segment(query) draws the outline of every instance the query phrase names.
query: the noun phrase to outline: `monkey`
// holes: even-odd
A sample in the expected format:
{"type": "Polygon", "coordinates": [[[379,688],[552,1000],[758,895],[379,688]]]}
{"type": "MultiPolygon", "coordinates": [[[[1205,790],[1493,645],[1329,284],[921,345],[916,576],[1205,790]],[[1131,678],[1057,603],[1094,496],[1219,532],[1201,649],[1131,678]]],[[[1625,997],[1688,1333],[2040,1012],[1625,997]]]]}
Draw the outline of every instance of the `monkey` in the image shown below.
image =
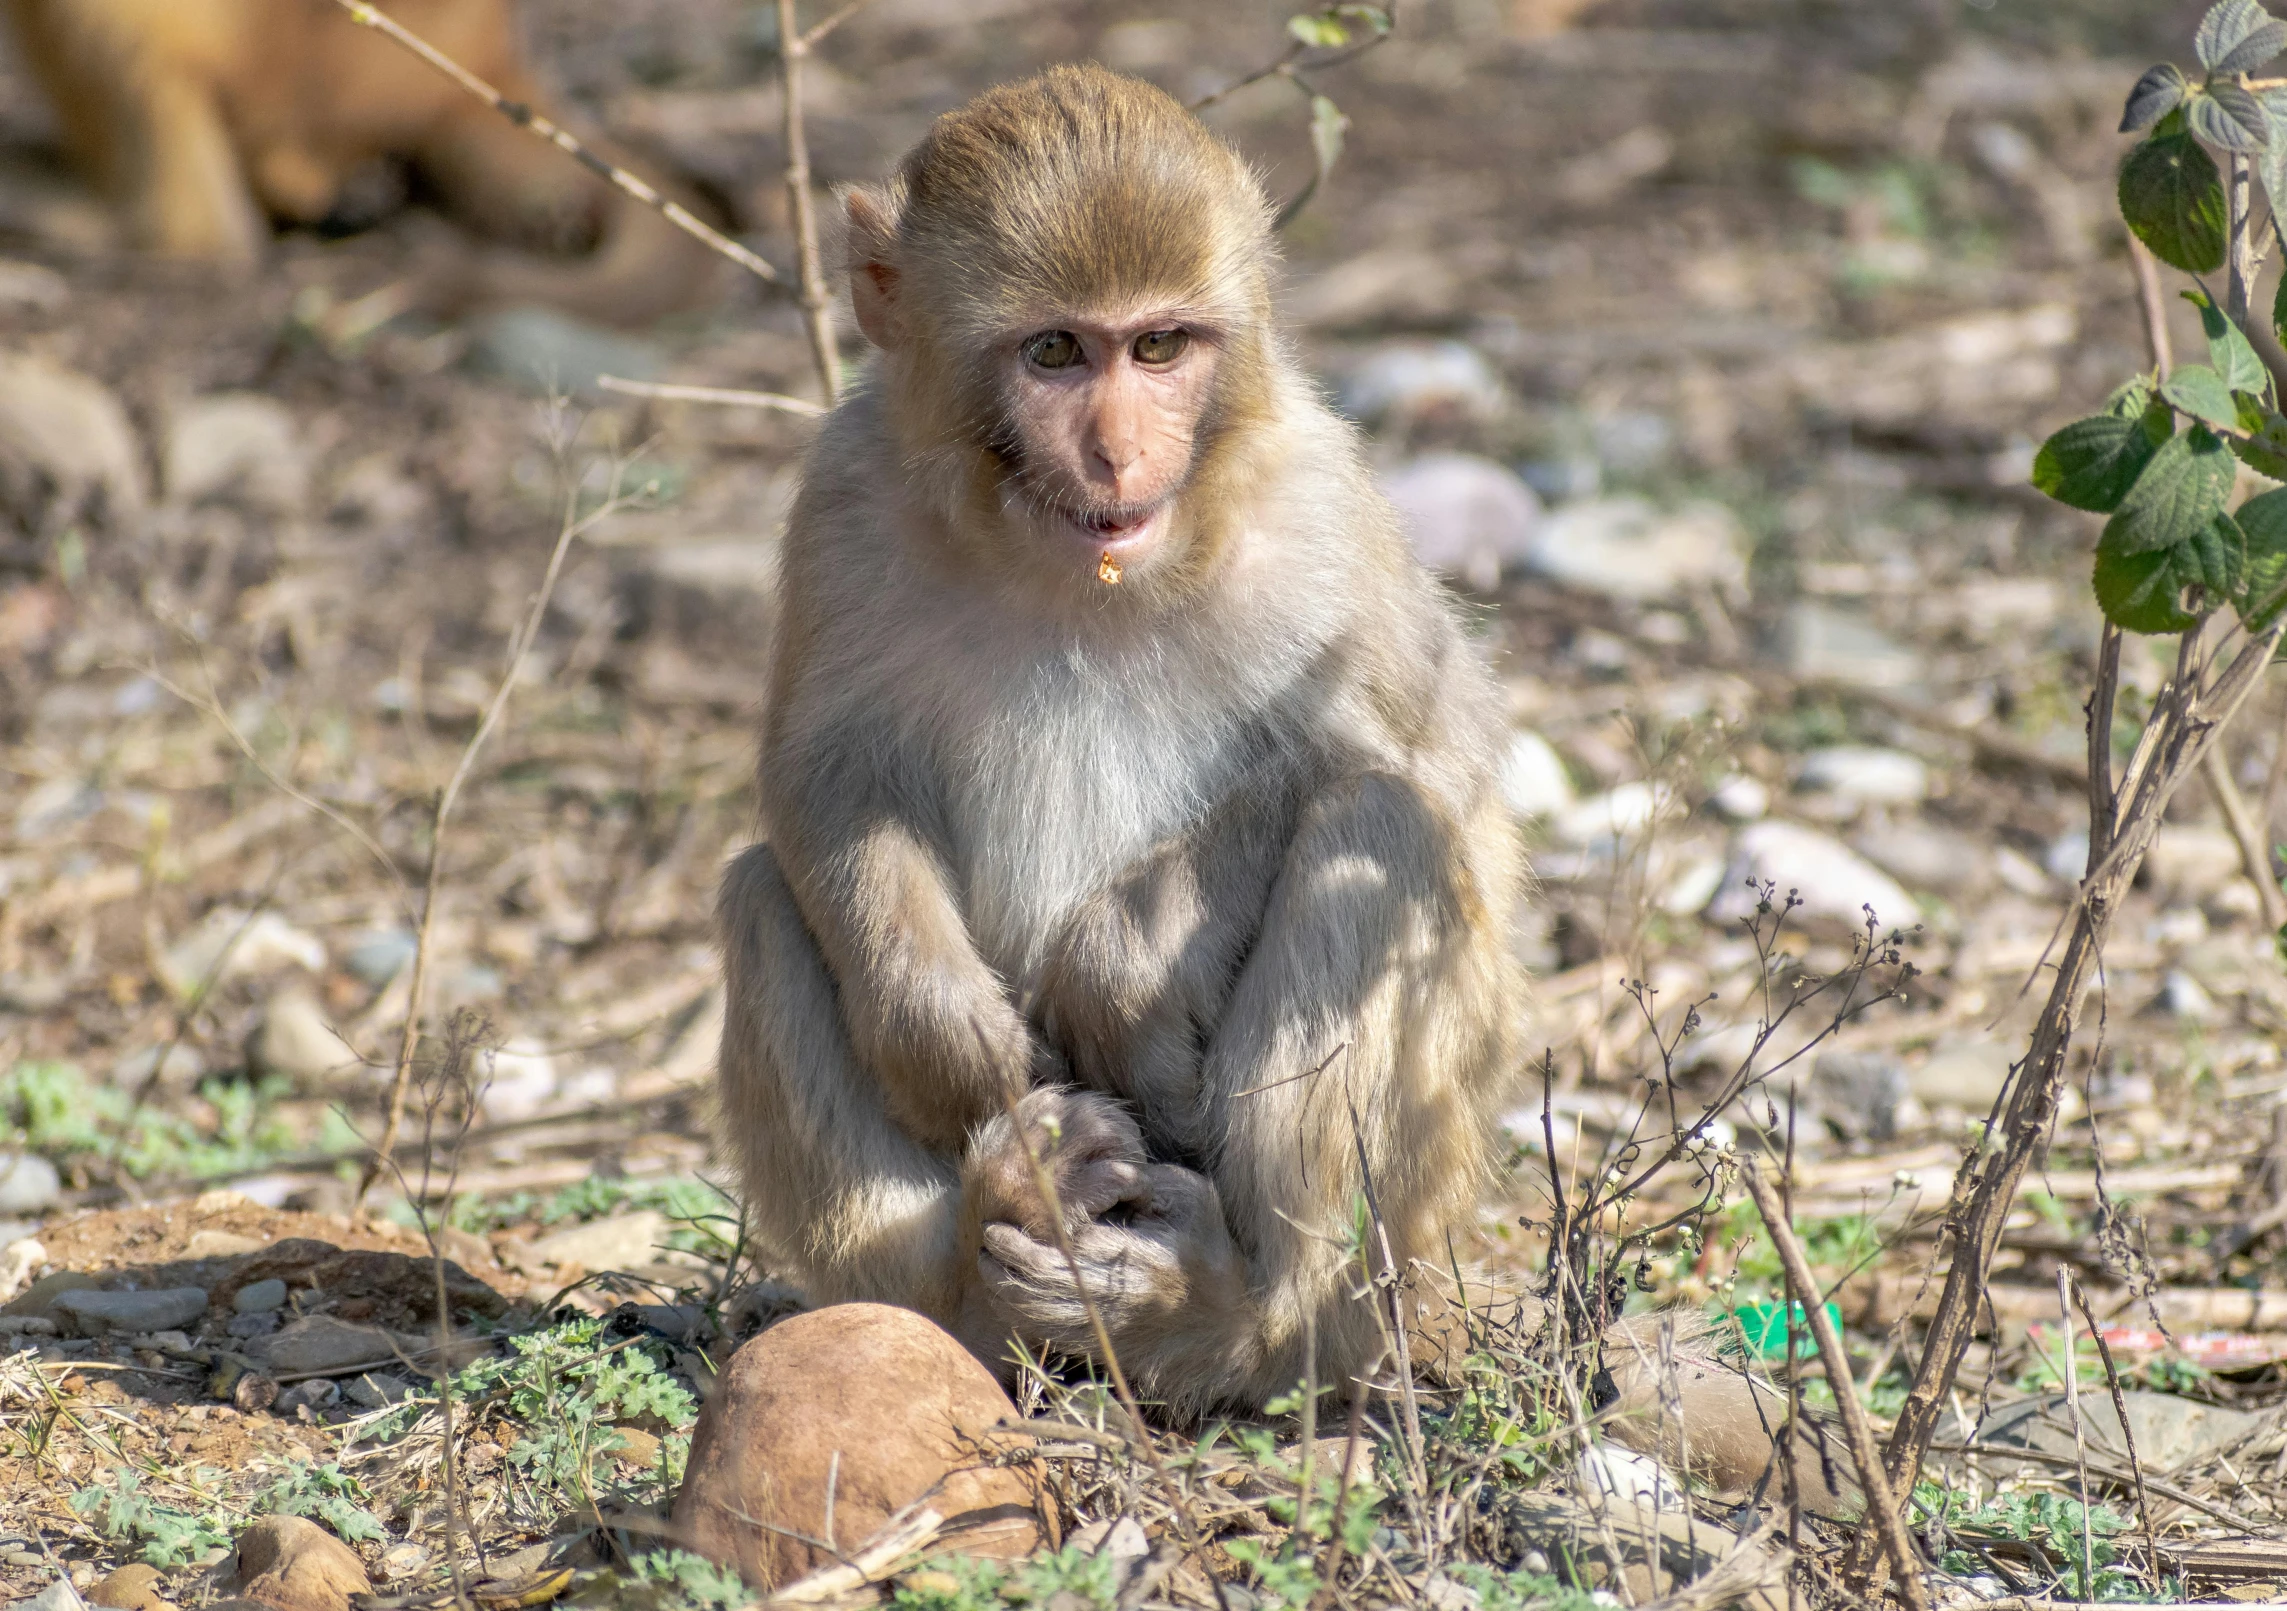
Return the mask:
{"type": "MultiPolygon", "coordinates": [[[[1019,1350],[1117,1363],[1134,1390],[1175,1420],[1259,1406],[1304,1378],[1357,1382],[1384,1361],[1403,1313],[1376,1294],[1419,1264],[1442,1268],[1495,1173],[1497,1118],[1516,1078],[1526,992],[1507,926],[1525,883],[1518,836],[1493,780],[1507,721],[1495,680],[1452,601],[1414,558],[1367,472],[1360,438],[1305,377],[1272,322],[1272,207],[1244,161],[1162,91],[1094,66],[1062,66],[941,116],[887,182],[845,192],[851,308],[875,355],[817,436],[782,541],[778,619],[757,760],[760,838],[730,863],[717,902],[725,986],[717,1107],[760,1255],[819,1302],[884,1301],[927,1314],[1008,1379],[1019,1350]]],[[[1620,1421],[1656,1443],[1664,1433],[1642,1369],[1619,1359],[1620,1421]]],[[[1734,1423],[1758,1401],[1719,1381],[1709,1401],[1734,1423]]],[[[1455,1351],[1449,1307],[1419,1326],[1432,1351],[1455,1351]]]]}
{"type": "Polygon", "coordinates": [[[1395,1260],[1436,1256],[1491,1177],[1494,1117],[1512,1074],[1522,988],[1506,932],[1522,857],[1491,777],[1506,720],[1491,672],[1370,482],[1357,436],[1325,406],[1271,327],[1271,207],[1245,163],[1161,91],[1094,67],[1061,67],[941,117],[888,183],[846,193],[854,314],[878,356],[817,437],[788,527],[758,774],[763,838],[730,867],[718,904],[727,979],[719,1099],[760,1243],[818,1300],[875,1299],[921,1310],[1004,1371],[1007,1342],[1093,1356],[1092,1304],[1132,1385],[1180,1415],[1262,1400],[1301,1378],[1308,1333],[1327,1372],[1366,1370],[1382,1345],[1372,1307],[1352,1297],[1354,1205],[1371,1185],[1395,1260]],[[1073,1281],[1027,1152],[1042,1151],[1081,1279],[1073,1281]]]}
{"type": "MultiPolygon", "coordinates": [[[[706,290],[714,265],[700,244],[325,0],[7,0],[28,65],[55,105],[68,154],[110,202],[131,245],[161,256],[235,264],[259,258],[272,220],[315,226],[333,215],[349,176],[373,161],[402,158],[454,216],[483,235],[556,253],[586,251],[577,261],[544,262],[519,249],[464,254],[421,275],[418,300],[444,315],[511,302],[543,301],[609,323],[641,324],[694,303],[706,290]]],[[[383,9],[514,101],[539,108],[546,103],[518,57],[509,0],[388,0],[383,9]]]]}

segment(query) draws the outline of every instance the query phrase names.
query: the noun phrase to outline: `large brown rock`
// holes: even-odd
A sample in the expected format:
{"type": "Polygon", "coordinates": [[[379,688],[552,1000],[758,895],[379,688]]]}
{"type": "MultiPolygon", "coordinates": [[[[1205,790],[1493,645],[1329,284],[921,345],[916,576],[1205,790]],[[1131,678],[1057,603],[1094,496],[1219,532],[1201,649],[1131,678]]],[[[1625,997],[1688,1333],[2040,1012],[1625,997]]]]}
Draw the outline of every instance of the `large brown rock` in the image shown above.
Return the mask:
{"type": "Polygon", "coordinates": [[[687,1546],[740,1571],[750,1586],[765,1590],[835,1561],[835,1554],[800,1540],[819,1540],[849,1555],[905,1505],[919,1500],[947,1519],[940,1547],[1004,1560],[1028,1554],[1043,1543],[1034,1484],[1024,1468],[990,1466],[990,1428],[1017,1412],[991,1376],[953,1337],[912,1311],[875,1304],[846,1304],[789,1317],[734,1353],[699,1418],[674,1519],[687,1546]],[[830,1471],[833,1491],[830,1535],[827,1509],[830,1471]]]}
{"type": "Polygon", "coordinates": [[[297,1516],[268,1516],[255,1521],[237,1540],[234,1567],[237,1594],[244,1599],[280,1611],[349,1611],[351,1596],[372,1594],[372,1585],[361,1560],[352,1549],[317,1524],[297,1516]]]}

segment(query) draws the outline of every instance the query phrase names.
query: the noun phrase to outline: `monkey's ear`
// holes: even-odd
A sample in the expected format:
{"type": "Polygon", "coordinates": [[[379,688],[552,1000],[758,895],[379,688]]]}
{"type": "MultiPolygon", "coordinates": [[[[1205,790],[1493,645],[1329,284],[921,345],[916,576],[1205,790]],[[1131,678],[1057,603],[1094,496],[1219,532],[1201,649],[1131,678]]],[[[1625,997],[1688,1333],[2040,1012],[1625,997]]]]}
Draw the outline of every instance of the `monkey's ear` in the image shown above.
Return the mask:
{"type": "Polygon", "coordinates": [[[865,187],[852,187],[844,193],[853,311],[865,338],[884,351],[895,348],[903,337],[899,312],[900,275],[890,258],[896,231],[896,209],[893,197],[865,187]]]}

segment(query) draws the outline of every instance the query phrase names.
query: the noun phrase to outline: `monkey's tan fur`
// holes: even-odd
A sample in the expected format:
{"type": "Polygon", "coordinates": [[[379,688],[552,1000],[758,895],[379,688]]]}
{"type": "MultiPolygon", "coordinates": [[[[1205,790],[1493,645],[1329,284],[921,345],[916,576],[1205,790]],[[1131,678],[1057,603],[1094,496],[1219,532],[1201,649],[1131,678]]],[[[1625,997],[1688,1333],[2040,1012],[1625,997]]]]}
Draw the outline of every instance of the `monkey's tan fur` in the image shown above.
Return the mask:
{"type": "Polygon", "coordinates": [[[1184,1411],[1259,1400],[1298,1379],[1308,1313],[1328,1378],[1368,1366],[1381,1344],[1346,1251],[1364,1147],[1398,1258],[1439,1257],[1486,1184],[1522,994],[1504,931],[1521,877],[1515,837],[1491,781],[1504,718],[1492,679],[1367,476],[1358,443],[1281,351],[1268,321],[1268,205],[1245,166],[1160,91],[1092,69],[1066,69],[991,94],[940,121],[888,188],[852,200],[859,271],[896,279],[903,339],[824,427],[786,537],[780,642],[759,766],[766,841],[736,861],[721,897],[729,998],[720,1069],[725,1115],[763,1248],[823,1300],[878,1299],[920,1308],[997,1362],[1010,1334],[1081,1354],[1093,1344],[1061,1265],[1010,1275],[979,1259],[986,1226],[1045,1228],[1002,1094],[1027,1091],[1027,1120],[1078,1188],[1088,1162],[1146,1172],[1150,1191],[1130,1222],[1094,1224],[1087,1280],[1137,1390],[1184,1411]],[[1176,515],[1181,561],[1083,592],[1043,581],[1005,509],[1012,470],[983,352],[1032,320],[1146,300],[1216,326],[1225,359],[1176,515]]]}
{"type": "MultiPolygon", "coordinates": [[[[650,212],[450,83],[395,44],[355,24],[329,0],[9,0],[9,12],[31,68],[55,104],[71,154],[114,205],[132,244],[170,257],[251,261],[267,239],[267,215],[308,224],[327,217],[352,171],[380,157],[407,158],[462,221],[523,246],[595,248],[583,261],[553,264],[501,255],[436,278],[442,301],[544,300],[597,317],[637,323],[692,300],[710,268],[703,250],[650,212]]],[[[516,101],[545,102],[518,58],[508,0],[388,0],[381,8],[516,101]]]]}

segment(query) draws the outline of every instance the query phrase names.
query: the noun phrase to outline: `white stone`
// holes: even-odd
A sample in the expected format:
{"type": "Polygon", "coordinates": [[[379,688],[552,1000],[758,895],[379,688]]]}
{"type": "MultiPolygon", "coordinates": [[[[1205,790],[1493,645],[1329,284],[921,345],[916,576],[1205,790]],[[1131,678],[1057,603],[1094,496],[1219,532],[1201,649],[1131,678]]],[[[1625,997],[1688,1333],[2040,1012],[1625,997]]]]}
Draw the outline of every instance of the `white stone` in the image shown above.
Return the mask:
{"type": "Polygon", "coordinates": [[[1990,859],[1984,847],[1972,838],[1951,829],[1914,820],[1879,821],[1861,830],[1852,840],[1852,847],[1882,869],[1914,888],[1946,893],[1975,888],[1989,875],[1990,859]]]}
{"type": "Polygon", "coordinates": [[[1568,770],[1554,747],[1540,734],[1527,728],[1513,733],[1500,770],[1499,783],[1505,803],[1515,815],[1527,818],[1552,816],[1569,809],[1577,798],[1568,770]]]}
{"type": "Polygon", "coordinates": [[[1918,653],[1896,642],[1858,613],[1803,600],[1790,608],[1779,633],[1788,667],[1797,678],[1879,689],[1905,688],[1921,682],[1925,668],[1918,653]]]}
{"type": "Polygon", "coordinates": [[[2242,873],[2243,865],[2237,841],[2224,829],[2188,824],[2165,824],[2158,831],[2144,859],[2141,878],[2163,897],[2198,901],[2213,894],[2242,873]]]}
{"type": "Polygon", "coordinates": [[[310,465],[294,414],[276,399],[255,393],[222,393],[191,399],[173,411],[165,454],[165,486],[168,500],[181,506],[228,495],[267,510],[299,507],[307,494],[310,465]]]}
{"type": "Polygon", "coordinates": [[[61,1181],[55,1165],[35,1152],[0,1153],[0,1214],[35,1214],[54,1206],[60,1197],[61,1181]]]}
{"type": "Polygon", "coordinates": [[[2085,874],[2090,842],[2088,832],[2081,830],[2062,834],[2048,846],[2043,857],[2043,867],[2053,878],[2077,885],[2085,874]]]}
{"type": "Polygon", "coordinates": [[[1823,791],[1866,804],[1897,805],[1919,803],[1929,794],[1929,769],[1921,759],[1903,751],[1871,746],[1842,745],[1813,750],[1804,757],[1796,778],[1798,788],[1823,791]]]}
{"type": "Polygon", "coordinates": [[[2187,972],[2173,969],[2165,977],[2159,1002],[2164,1010],[2175,1017],[2193,1023],[2203,1023],[2213,1020],[2217,1014],[2216,1004],[2205,988],[2187,972]]]}
{"type": "Polygon", "coordinates": [[[73,509],[98,500],[114,521],[139,515],[147,502],[140,444],[120,402],[107,388],[89,377],[37,357],[0,355],[0,505],[26,499],[48,488],[73,509]]]}
{"type": "Polygon", "coordinates": [[[1735,822],[1752,822],[1765,816],[1769,810],[1770,790],[1761,781],[1751,776],[1740,774],[1726,779],[1712,791],[1708,801],[1719,814],[1735,822]]]}
{"type": "Polygon", "coordinates": [[[306,988],[290,988],[267,1002],[246,1046],[250,1062],[261,1071],[297,1080],[312,1080],[358,1067],[360,1058],[343,1039],[315,995],[306,988]]]}
{"type": "Polygon", "coordinates": [[[42,1243],[29,1235],[8,1243],[0,1252],[0,1302],[12,1297],[23,1288],[48,1260],[47,1251],[42,1243]]]}
{"type": "Polygon", "coordinates": [[[1685,1507],[1682,1486],[1654,1457],[1604,1442],[1592,1444],[1583,1452],[1576,1469],[1581,1485],[1604,1495],[1657,1510],[1679,1512],[1685,1507]]]}
{"type": "Polygon", "coordinates": [[[1516,474],[1490,460],[1463,453],[1434,453],[1404,463],[1384,475],[1381,483],[1418,558],[1432,569],[1460,578],[1480,592],[1496,589],[1504,570],[1527,561],[1544,514],[1538,496],[1516,474]]]}
{"type": "Polygon", "coordinates": [[[160,960],[165,983],[179,996],[185,997],[204,986],[241,976],[260,976],[293,968],[320,974],[328,964],[324,943],[271,910],[250,915],[243,907],[218,906],[164,952],[160,960]]]}
{"type": "Polygon", "coordinates": [[[540,1110],[555,1093],[558,1077],[554,1059],[535,1042],[520,1038],[482,1053],[479,1059],[480,1091],[479,1102],[487,1117],[497,1122],[527,1118],[540,1110]]]}
{"type": "Polygon", "coordinates": [[[1718,854],[1691,857],[1667,876],[1656,899],[1657,908],[1670,915],[1685,916],[1702,911],[1721,889],[1727,867],[1726,859],[1718,854]]]}
{"type": "Polygon", "coordinates": [[[1507,402],[1501,380],[1481,353],[1457,341],[1406,342],[1383,346],[1352,367],[1338,390],[1342,408],[1357,419],[1374,420],[1395,414],[1412,416],[1448,410],[1477,418],[1498,412],[1507,402]]]}
{"type": "Polygon", "coordinates": [[[1639,835],[1671,811],[1673,794],[1650,783],[1638,781],[1621,785],[1611,791],[1585,799],[1557,816],[1552,826],[1554,837],[1565,845],[1584,848],[1639,835]]]}
{"type": "Polygon", "coordinates": [[[1746,826],[1738,835],[1722,887],[1706,912],[1716,922],[1733,922],[1754,913],[1759,895],[1748,885],[1775,884],[1774,902],[1783,901],[1792,890],[1800,899],[1794,918],[1842,922],[1854,927],[1864,923],[1864,908],[1870,906],[1885,929],[1911,926],[1919,911],[1900,884],[1837,840],[1809,828],[1779,819],[1746,826]]]}
{"type": "Polygon", "coordinates": [[[1538,527],[1527,561],[1532,570],[1553,580],[1606,596],[1643,602],[1675,599],[1703,587],[1736,597],[1745,591],[1749,539],[1734,514],[1719,505],[1698,501],[1667,512],[1640,498],[1619,497],[1572,504],[1549,515],[1538,527]]]}

